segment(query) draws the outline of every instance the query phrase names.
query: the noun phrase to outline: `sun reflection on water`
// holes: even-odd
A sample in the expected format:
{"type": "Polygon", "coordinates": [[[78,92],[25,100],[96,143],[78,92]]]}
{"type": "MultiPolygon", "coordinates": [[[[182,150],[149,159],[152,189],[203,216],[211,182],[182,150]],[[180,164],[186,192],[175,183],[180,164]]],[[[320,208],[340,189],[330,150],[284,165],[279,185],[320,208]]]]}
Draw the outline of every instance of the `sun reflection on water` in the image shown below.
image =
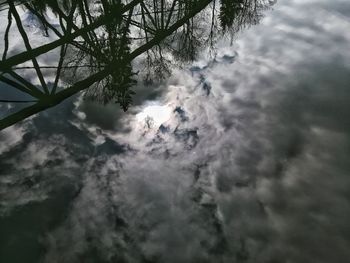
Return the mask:
{"type": "Polygon", "coordinates": [[[138,122],[148,126],[148,128],[159,128],[159,126],[165,123],[170,120],[172,113],[172,108],[168,105],[149,105],[144,108],[141,112],[136,115],[136,118],[138,122]]]}

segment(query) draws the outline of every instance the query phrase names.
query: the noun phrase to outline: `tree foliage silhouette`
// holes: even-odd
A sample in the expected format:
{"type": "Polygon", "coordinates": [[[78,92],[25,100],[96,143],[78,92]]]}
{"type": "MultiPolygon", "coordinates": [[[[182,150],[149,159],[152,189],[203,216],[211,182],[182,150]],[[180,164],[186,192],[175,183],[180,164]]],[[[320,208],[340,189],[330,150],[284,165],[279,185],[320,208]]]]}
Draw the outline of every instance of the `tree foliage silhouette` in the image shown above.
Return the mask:
{"type": "MultiPolygon", "coordinates": [[[[0,120],[0,130],[12,125],[43,110],[54,106],[83,90],[85,98],[99,101],[104,104],[112,102],[119,103],[125,112],[132,103],[133,87],[142,74],[145,82],[149,84],[155,79],[169,74],[174,64],[187,62],[195,59],[200,48],[206,45],[213,46],[217,38],[228,32],[234,33],[247,25],[257,23],[261,17],[261,11],[271,4],[271,0],[190,0],[52,0],[14,1],[8,0],[0,5],[0,15],[8,15],[8,24],[4,31],[4,49],[0,66],[0,82],[17,91],[28,96],[22,101],[9,98],[1,99],[0,103],[28,103],[29,106],[11,113],[0,120]],[[40,24],[43,32],[43,39],[55,39],[36,47],[32,47],[27,28],[22,22],[19,10],[24,10],[34,16],[40,24]],[[22,38],[25,48],[16,54],[11,53],[9,33],[13,29],[22,38]],[[57,63],[47,66],[40,61],[43,54],[56,54],[58,48],[57,63]],[[144,66],[138,77],[133,71],[132,61],[139,56],[144,66]],[[34,85],[27,77],[29,71],[37,77],[39,85],[34,85]],[[57,23],[53,23],[50,14],[54,14],[57,23]]],[[[7,95],[1,89],[0,93],[1,97],[7,95]]]]}

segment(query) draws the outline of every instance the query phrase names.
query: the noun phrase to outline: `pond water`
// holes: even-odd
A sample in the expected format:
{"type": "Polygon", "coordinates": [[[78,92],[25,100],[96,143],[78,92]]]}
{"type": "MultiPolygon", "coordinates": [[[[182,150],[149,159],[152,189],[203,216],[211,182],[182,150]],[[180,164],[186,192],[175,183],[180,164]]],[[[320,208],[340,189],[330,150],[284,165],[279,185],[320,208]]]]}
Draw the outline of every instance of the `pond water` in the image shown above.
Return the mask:
{"type": "MultiPolygon", "coordinates": [[[[147,85],[136,84],[133,105],[124,113],[117,104],[102,105],[78,95],[0,132],[0,262],[63,262],[67,263],[84,262],[215,262],[314,263],[347,262],[350,256],[350,44],[350,3],[346,0],[280,0],[265,11],[259,24],[243,29],[232,38],[223,38],[216,43],[216,57],[206,48],[201,49],[196,60],[175,69],[164,80],[147,85]]],[[[0,106],[4,116],[13,106],[7,104],[0,106]]],[[[6,23],[0,25],[3,34],[6,23]]]]}

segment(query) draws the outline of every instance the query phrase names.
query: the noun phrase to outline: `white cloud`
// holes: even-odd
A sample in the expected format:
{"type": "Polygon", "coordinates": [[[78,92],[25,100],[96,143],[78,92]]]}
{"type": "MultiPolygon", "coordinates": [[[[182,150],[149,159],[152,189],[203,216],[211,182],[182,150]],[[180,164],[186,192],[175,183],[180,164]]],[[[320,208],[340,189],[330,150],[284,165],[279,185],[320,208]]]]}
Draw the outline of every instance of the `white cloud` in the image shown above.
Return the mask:
{"type": "Polygon", "coordinates": [[[217,64],[204,57],[196,65],[203,67],[198,72],[177,70],[169,81],[168,87],[159,97],[159,105],[168,105],[164,130],[148,132],[140,123],[137,113],[142,112],[142,105],[134,108],[130,114],[113,114],[113,106],[98,112],[108,129],[100,129],[89,113],[89,107],[79,101],[69,118],[74,125],[62,128],[66,143],[60,144],[58,140],[50,140],[44,149],[44,142],[37,139],[21,154],[34,162],[36,158],[33,149],[47,158],[52,147],[59,147],[62,159],[73,158],[79,148],[80,132],[85,135],[82,145],[93,149],[82,154],[86,159],[81,162],[74,160],[75,165],[83,164],[76,179],[83,187],[72,203],[69,213],[56,229],[48,233],[46,262],[79,262],[84,256],[98,259],[133,262],[141,262],[145,259],[163,262],[241,262],[342,262],[348,258],[349,236],[347,232],[347,221],[350,216],[347,191],[350,181],[347,176],[350,167],[347,161],[349,150],[349,70],[350,55],[348,51],[350,36],[345,29],[349,23],[331,9],[345,3],[339,0],[334,3],[318,1],[323,4],[315,9],[316,1],[281,1],[262,23],[243,32],[232,47],[223,41],[220,46],[217,64]],[[234,62],[225,60],[224,55],[235,56],[234,62]],[[70,150],[69,143],[72,139],[76,148],[70,150]],[[79,118],[84,112],[86,119],[79,118]]]}

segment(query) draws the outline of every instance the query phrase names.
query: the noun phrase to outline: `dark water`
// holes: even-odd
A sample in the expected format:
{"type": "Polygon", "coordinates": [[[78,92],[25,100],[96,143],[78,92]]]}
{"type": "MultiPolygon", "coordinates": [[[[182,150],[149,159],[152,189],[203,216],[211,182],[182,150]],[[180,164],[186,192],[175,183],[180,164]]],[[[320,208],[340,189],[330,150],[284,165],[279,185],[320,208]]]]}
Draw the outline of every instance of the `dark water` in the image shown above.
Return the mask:
{"type": "Polygon", "coordinates": [[[148,87],[138,86],[134,105],[126,114],[116,105],[105,106],[76,97],[0,133],[0,262],[66,262],[213,262],[320,263],[347,262],[350,257],[350,45],[350,3],[346,0],[281,0],[268,11],[260,24],[244,30],[233,39],[222,39],[217,46],[217,58],[211,58],[205,49],[194,63],[173,71],[171,76],[161,84],[148,87]]]}

